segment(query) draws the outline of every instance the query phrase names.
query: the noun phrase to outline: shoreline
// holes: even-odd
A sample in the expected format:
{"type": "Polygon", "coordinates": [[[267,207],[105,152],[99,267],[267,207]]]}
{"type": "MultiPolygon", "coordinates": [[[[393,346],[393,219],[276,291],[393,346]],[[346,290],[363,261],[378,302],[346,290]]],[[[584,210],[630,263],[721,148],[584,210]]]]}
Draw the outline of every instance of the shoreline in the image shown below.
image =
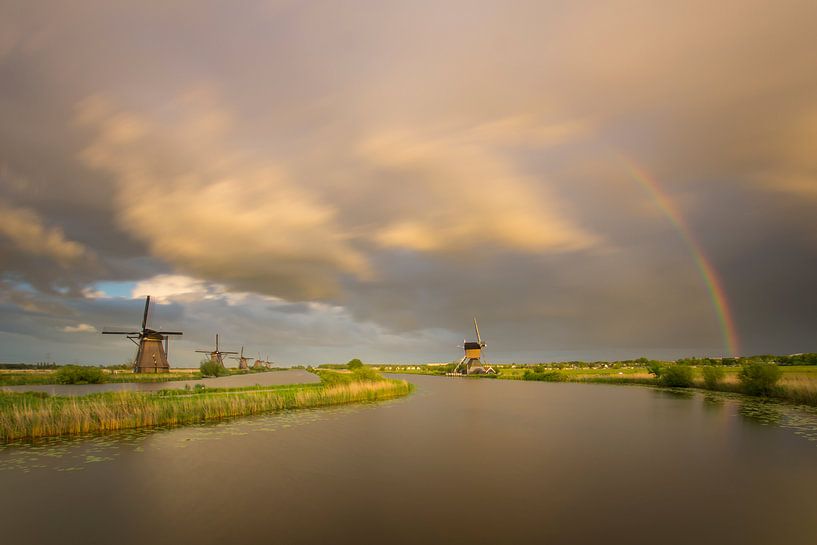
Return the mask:
{"type": "MultiPolygon", "coordinates": [[[[169,373],[135,373],[129,370],[118,370],[103,369],[104,380],[97,384],[158,384],[170,382],[197,380],[205,378],[198,368],[173,368],[169,373]]],[[[0,388],[35,385],[52,386],[65,384],[57,381],[56,369],[41,370],[37,369],[0,369],[0,388]]],[[[237,376],[270,372],[286,371],[288,368],[274,368],[259,370],[240,370],[236,368],[227,368],[229,374],[224,376],[237,376]]]]}
{"type": "Polygon", "coordinates": [[[185,390],[163,390],[154,393],[134,392],[99,393],[79,397],[55,396],[39,393],[0,392],[0,442],[104,432],[150,427],[186,425],[285,410],[386,400],[407,395],[414,389],[407,381],[351,374],[340,377],[320,372],[321,383],[274,386],[255,386],[239,388],[205,388],[185,390]]]}
{"type": "MultiPolygon", "coordinates": [[[[640,373],[632,373],[620,375],[607,374],[575,376],[565,373],[550,378],[536,379],[525,379],[523,375],[515,375],[499,373],[498,375],[479,375],[463,376],[463,378],[486,380],[501,380],[535,382],[599,384],[634,386],[646,386],[664,390],[681,391],[685,390],[705,392],[715,392],[737,394],[751,399],[760,400],[766,399],[789,404],[813,407],[817,407],[817,388],[811,383],[798,388],[785,383],[776,385],[769,394],[761,396],[744,392],[740,383],[724,380],[718,383],[716,387],[712,388],[706,386],[701,378],[696,378],[693,385],[688,387],[670,386],[662,384],[658,378],[644,376],[640,373]]],[[[437,373],[432,373],[414,370],[404,370],[393,373],[412,375],[450,377],[437,373]]]]}

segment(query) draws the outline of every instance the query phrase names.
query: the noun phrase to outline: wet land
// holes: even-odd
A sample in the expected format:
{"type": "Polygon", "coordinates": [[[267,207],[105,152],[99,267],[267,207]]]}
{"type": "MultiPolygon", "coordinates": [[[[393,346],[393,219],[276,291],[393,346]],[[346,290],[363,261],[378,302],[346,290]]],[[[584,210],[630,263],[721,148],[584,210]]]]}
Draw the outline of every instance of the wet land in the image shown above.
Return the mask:
{"type": "Polygon", "coordinates": [[[157,392],[134,391],[130,390],[90,393],[87,386],[73,389],[72,395],[51,395],[45,392],[16,392],[0,391],[0,441],[72,435],[148,427],[193,424],[221,419],[283,410],[375,401],[406,395],[411,392],[411,386],[403,380],[386,379],[370,369],[359,369],[352,372],[318,371],[319,384],[265,385],[222,387],[207,387],[199,381],[192,387],[161,390],[157,392]]]}
{"type": "Polygon", "coordinates": [[[812,544],[817,541],[817,494],[817,414],[813,410],[728,394],[672,391],[640,387],[406,376],[418,386],[414,395],[386,402],[269,414],[190,427],[146,430],[0,446],[0,519],[5,536],[16,544],[43,543],[232,543],[455,543],[482,544],[513,543],[812,544]]]}

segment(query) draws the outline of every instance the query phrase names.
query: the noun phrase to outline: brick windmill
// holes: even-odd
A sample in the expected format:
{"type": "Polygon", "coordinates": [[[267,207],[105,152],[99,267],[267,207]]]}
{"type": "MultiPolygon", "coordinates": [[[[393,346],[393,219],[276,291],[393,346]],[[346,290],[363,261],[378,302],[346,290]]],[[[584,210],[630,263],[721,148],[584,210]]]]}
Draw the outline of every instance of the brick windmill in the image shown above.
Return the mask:
{"type": "Polygon", "coordinates": [[[244,347],[242,346],[240,351],[240,355],[237,357],[232,355],[230,358],[238,361],[239,363],[238,368],[245,370],[249,369],[249,363],[250,357],[244,357],[243,352],[244,347]]]}
{"type": "Polygon", "coordinates": [[[231,355],[238,354],[238,352],[230,351],[223,351],[219,350],[219,336],[217,333],[215,336],[215,350],[196,350],[196,352],[201,353],[208,354],[211,360],[218,362],[223,368],[224,364],[223,355],[231,355]]]}
{"type": "Polygon", "coordinates": [[[255,369],[268,369],[272,367],[273,363],[269,361],[269,355],[267,355],[266,360],[260,360],[260,352],[257,359],[254,362],[252,368],[255,369]]]}
{"type": "Polygon", "coordinates": [[[477,342],[469,342],[464,340],[463,345],[464,355],[455,368],[452,374],[466,375],[495,373],[494,369],[488,365],[483,365],[482,358],[482,349],[487,345],[481,338],[476,318],[474,318],[474,323],[477,342]]]}
{"type": "Polygon", "coordinates": [[[116,331],[104,329],[101,334],[116,335],[124,335],[138,346],[137,353],[134,364],[134,373],[158,373],[169,372],[170,368],[167,356],[169,335],[182,335],[182,332],[166,331],[157,331],[147,327],[150,303],[150,296],[147,296],[140,331],[116,331]]]}

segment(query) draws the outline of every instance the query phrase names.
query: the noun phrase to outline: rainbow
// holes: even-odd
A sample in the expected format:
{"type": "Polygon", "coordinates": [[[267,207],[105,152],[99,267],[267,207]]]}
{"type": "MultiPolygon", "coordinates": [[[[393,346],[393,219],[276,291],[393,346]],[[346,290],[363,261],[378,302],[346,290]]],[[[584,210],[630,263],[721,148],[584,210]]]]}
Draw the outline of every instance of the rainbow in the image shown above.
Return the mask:
{"type": "Polygon", "coordinates": [[[635,181],[645,189],[657,206],[672,224],[688,248],[693,258],[706,287],[713,304],[721,330],[726,352],[732,357],[737,357],[739,353],[739,345],[736,327],[725,291],[715,269],[706,256],[705,252],[692,233],[680,212],[661,188],[655,179],[633,162],[625,157],[621,157],[625,167],[635,181]]]}

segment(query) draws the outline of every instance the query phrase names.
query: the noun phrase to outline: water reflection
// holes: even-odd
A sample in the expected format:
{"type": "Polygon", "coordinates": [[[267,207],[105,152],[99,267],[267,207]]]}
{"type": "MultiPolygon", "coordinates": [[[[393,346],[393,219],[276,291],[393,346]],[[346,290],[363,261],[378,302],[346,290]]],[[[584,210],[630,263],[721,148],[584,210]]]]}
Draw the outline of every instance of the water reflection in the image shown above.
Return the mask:
{"type": "Polygon", "coordinates": [[[256,544],[274,540],[283,543],[437,543],[473,545],[567,543],[686,544],[690,543],[809,544],[817,542],[817,519],[802,515],[817,510],[817,453],[812,442],[817,436],[817,417],[812,409],[766,404],[727,394],[688,392],[684,396],[637,387],[449,379],[442,377],[407,377],[419,386],[416,395],[380,404],[289,412],[170,430],[146,430],[0,447],[0,525],[8,542],[17,545],[48,543],[106,543],[114,539],[121,545],[153,543],[256,544]]]}
{"type": "Polygon", "coordinates": [[[770,399],[748,397],[740,394],[725,392],[706,391],[690,389],[671,389],[648,388],[655,398],[669,400],[678,400],[699,401],[704,410],[713,414],[725,412],[741,417],[745,421],[756,425],[769,426],[775,426],[781,429],[790,431],[799,437],[812,441],[817,441],[817,408],[808,406],[794,405],[770,399]]]}
{"type": "Polygon", "coordinates": [[[652,389],[657,397],[660,397],[674,399],[693,399],[696,395],[694,391],[691,391],[687,389],[661,389],[656,388],[652,389]]]}
{"type": "Polygon", "coordinates": [[[725,399],[722,397],[717,395],[713,395],[707,392],[702,395],[705,409],[716,410],[723,410],[725,403],[725,399]]]}
{"type": "Polygon", "coordinates": [[[273,433],[281,430],[303,426],[351,414],[375,405],[386,406],[402,401],[398,399],[383,402],[310,409],[290,410],[199,424],[182,427],[158,427],[116,431],[100,434],[20,440],[0,445],[0,472],[18,470],[27,473],[33,470],[46,469],[57,471],[82,471],[90,464],[113,461],[124,452],[141,453],[157,448],[171,448],[185,449],[192,446],[197,448],[204,443],[253,434],[273,433]]]}

